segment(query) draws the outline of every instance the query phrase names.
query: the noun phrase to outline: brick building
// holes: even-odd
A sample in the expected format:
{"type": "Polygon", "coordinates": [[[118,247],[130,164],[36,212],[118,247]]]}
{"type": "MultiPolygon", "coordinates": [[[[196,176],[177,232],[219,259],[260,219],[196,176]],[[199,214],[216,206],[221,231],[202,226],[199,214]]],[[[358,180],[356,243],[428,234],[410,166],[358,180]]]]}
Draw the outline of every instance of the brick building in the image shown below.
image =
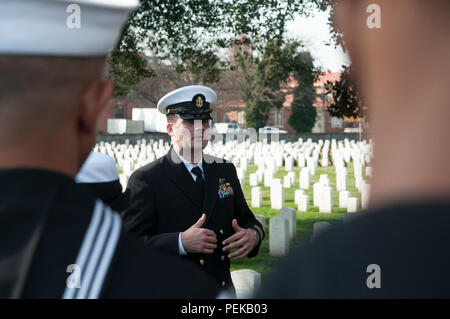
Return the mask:
{"type": "MultiPolygon", "coordinates": [[[[340,76],[340,72],[327,72],[319,77],[314,86],[318,95],[313,105],[317,110],[317,114],[316,123],[312,130],[313,133],[340,133],[344,132],[345,128],[357,128],[358,121],[347,119],[344,120],[332,117],[327,111],[327,107],[331,104],[333,98],[329,95],[324,95],[325,91],[324,85],[328,81],[334,82],[339,80],[340,76]]],[[[238,95],[224,100],[219,99],[218,103],[215,108],[215,116],[212,116],[216,122],[233,122],[237,123],[242,127],[246,128],[245,115],[245,103],[238,95]]],[[[267,126],[277,127],[295,134],[295,130],[288,124],[288,120],[292,112],[293,94],[287,94],[284,103],[280,109],[272,110],[268,118],[267,126]]],[[[294,78],[290,78],[286,84],[290,89],[298,85],[294,78]]],[[[217,91],[221,90],[218,87],[217,91]]]]}
{"type": "MultiPolygon", "coordinates": [[[[224,72],[220,82],[210,86],[217,92],[218,100],[216,105],[213,110],[212,117],[214,122],[221,122],[238,123],[242,128],[246,128],[245,113],[246,106],[240,95],[240,91],[234,72],[224,72]]],[[[316,123],[312,130],[313,133],[342,133],[347,128],[358,128],[358,120],[344,120],[331,117],[326,110],[327,106],[331,104],[332,98],[330,95],[324,95],[325,90],[324,85],[327,81],[333,82],[339,80],[340,76],[340,72],[327,72],[319,77],[314,85],[316,89],[317,97],[313,105],[317,110],[317,114],[316,123]]],[[[152,92],[151,99],[145,97],[136,90],[131,91],[129,95],[125,98],[119,99],[114,99],[110,102],[100,118],[98,124],[98,131],[106,132],[108,118],[121,118],[132,119],[132,109],[136,107],[144,107],[146,108],[155,107],[158,100],[166,93],[160,88],[166,85],[152,85],[151,83],[143,87],[152,92]]],[[[280,109],[272,110],[268,118],[267,126],[277,127],[295,134],[295,130],[289,126],[288,121],[292,111],[293,94],[287,94],[284,103],[280,109]]],[[[292,78],[288,80],[286,85],[291,88],[297,85],[296,79],[292,78]]],[[[190,83],[180,83],[180,86],[192,84],[190,83]]],[[[146,80],[150,82],[155,81],[153,78],[146,80]]],[[[166,90],[171,91],[174,87],[166,90]]]]}

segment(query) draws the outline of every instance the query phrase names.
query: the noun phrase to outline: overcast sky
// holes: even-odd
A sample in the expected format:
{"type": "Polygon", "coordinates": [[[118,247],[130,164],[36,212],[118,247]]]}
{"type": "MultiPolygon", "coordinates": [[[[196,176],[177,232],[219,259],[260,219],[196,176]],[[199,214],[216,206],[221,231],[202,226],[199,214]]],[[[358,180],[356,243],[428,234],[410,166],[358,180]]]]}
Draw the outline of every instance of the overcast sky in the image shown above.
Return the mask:
{"type": "Polygon", "coordinates": [[[334,45],[326,46],[325,42],[331,42],[331,38],[329,28],[327,24],[328,20],[329,11],[325,12],[316,11],[313,17],[306,18],[302,17],[298,17],[295,21],[288,23],[287,30],[288,30],[287,35],[302,39],[306,47],[311,53],[314,58],[316,66],[321,66],[323,70],[340,71],[342,64],[348,65],[350,61],[348,57],[340,47],[336,49],[334,45]]]}

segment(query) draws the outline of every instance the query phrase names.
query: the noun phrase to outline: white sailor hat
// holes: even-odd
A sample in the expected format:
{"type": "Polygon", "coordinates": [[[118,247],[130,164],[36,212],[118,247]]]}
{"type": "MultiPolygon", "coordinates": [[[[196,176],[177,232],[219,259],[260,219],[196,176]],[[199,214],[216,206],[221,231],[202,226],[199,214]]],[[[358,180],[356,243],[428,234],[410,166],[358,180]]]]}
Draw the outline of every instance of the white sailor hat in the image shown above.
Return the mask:
{"type": "Polygon", "coordinates": [[[130,14],[139,4],[139,0],[8,0],[0,0],[0,54],[5,55],[80,56],[105,56],[116,44],[120,36],[122,29],[130,14]]]}
{"type": "Polygon", "coordinates": [[[118,172],[115,160],[111,156],[98,152],[91,152],[88,157],[83,164],[75,178],[76,183],[91,183],[110,182],[115,180],[119,180],[118,172]]]}
{"type": "Polygon", "coordinates": [[[217,101],[217,96],[214,90],[208,87],[200,85],[193,85],[180,88],[167,94],[159,100],[157,107],[160,112],[167,115],[178,115],[180,118],[188,120],[193,119],[212,119],[210,115],[213,106],[217,101]]]}
{"type": "Polygon", "coordinates": [[[115,161],[111,156],[97,152],[91,152],[79,171],[75,178],[75,182],[82,185],[90,190],[95,196],[99,198],[105,203],[109,205],[112,209],[120,212],[126,209],[130,203],[130,194],[128,190],[123,193],[119,179],[117,167],[115,161]]]}

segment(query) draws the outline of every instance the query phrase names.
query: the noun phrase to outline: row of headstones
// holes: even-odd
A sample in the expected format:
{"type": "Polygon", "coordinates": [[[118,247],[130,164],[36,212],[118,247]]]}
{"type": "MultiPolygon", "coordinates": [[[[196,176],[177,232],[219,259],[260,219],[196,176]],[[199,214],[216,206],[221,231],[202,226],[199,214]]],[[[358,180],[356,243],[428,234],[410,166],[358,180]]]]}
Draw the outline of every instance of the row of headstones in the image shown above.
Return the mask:
{"type": "MultiPolygon", "coordinates": [[[[306,143],[300,142],[290,143],[285,143],[285,141],[269,144],[265,144],[260,142],[252,143],[248,141],[240,143],[236,141],[224,143],[220,142],[210,143],[205,151],[209,152],[212,155],[220,157],[230,157],[235,164],[239,164],[241,157],[246,157],[251,162],[257,164],[268,154],[272,154],[276,162],[276,168],[282,165],[283,158],[286,160],[289,156],[297,161],[299,167],[304,167],[305,158],[314,157],[318,162],[320,153],[322,157],[320,164],[327,167],[330,161],[328,157],[330,150],[330,144],[329,140],[323,141],[321,140],[317,143],[313,143],[310,139],[306,143]]],[[[351,158],[357,156],[362,157],[367,155],[370,160],[371,154],[368,154],[372,149],[371,145],[368,146],[365,141],[356,143],[353,141],[344,140],[346,143],[339,142],[339,149],[335,140],[332,140],[331,154],[333,159],[333,154],[340,154],[348,164],[351,158]]],[[[286,164],[288,171],[290,168],[290,159],[286,164]]]]}
{"type": "MultiPolygon", "coordinates": [[[[266,166],[274,169],[280,166],[285,162],[285,169],[288,171],[292,170],[294,163],[294,156],[297,161],[299,167],[304,167],[306,162],[314,174],[315,167],[318,165],[318,161],[322,140],[317,143],[313,143],[309,140],[298,152],[298,148],[295,144],[281,142],[271,145],[272,147],[258,153],[256,151],[248,156],[247,152],[253,148],[246,147],[237,152],[230,151],[226,152],[240,159],[234,163],[240,165],[246,171],[249,162],[254,162],[261,165],[261,158],[266,166]],[[297,152],[293,152],[289,147],[297,148],[297,152]],[[265,156],[268,154],[276,154],[272,156],[265,156]],[[310,160],[313,164],[309,164],[310,160]]],[[[164,154],[169,147],[168,143],[161,140],[159,142],[153,142],[152,145],[147,145],[145,138],[141,143],[138,142],[134,147],[128,144],[115,144],[115,141],[111,144],[102,142],[96,145],[95,149],[112,156],[119,160],[123,157],[126,159],[131,158],[136,161],[139,158],[149,158],[152,151],[160,154],[156,154],[156,158],[164,154]]],[[[324,142],[323,157],[328,156],[328,150],[329,140],[324,142]]],[[[241,143],[241,144],[253,146],[255,144],[241,143]]],[[[325,166],[325,162],[323,158],[321,163],[325,166]]],[[[229,143],[219,145],[225,145],[225,149],[229,143]]]]}
{"type": "MultiPolygon", "coordinates": [[[[350,197],[350,191],[343,191],[339,192],[339,208],[347,208],[347,212],[356,212],[360,210],[360,205],[362,209],[367,208],[369,200],[370,185],[366,184],[361,193],[361,204],[358,197],[350,197]]],[[[319,208],[319,212],[324,213],[332,213],[333,209],[333,192],[330,186],[323,186],[317,183],[313,193],[313,205],[319,208]]],[[[270,189],[270,193],[271,209],[280,209],[284,208],[284,189],[279,185],[270,189]]],[[[310,199],[303,189],[295,190],[294,197],[294,201],[298,208],[298,211],[303,212],[309,211],[310,205],[310,199]]],[[[263,200],[261,187],[253,187],[251,191],[251,206],[254,208],[258,208],[262,207],[263,200]]]]}
{"type": "MultiPolygon", "coordinates": [[[[295,239],[297,226],[296,212],[295,208],[287,207],[279,210],[279,216],[270,218],[269,223],[269,252],[271,256],[284,256],[288,254],[290,249],[290,242],[295,239]]],[[[318,235],[331,226],[330,222],[321,221],[313,224],[313,233],[309,240],[316,239],[318,235]]],[[[345,213],[343,222],[345,223],[351,220],[359,214],[357,213],[345,213]]],[[[261,224],[265,225],[265,217],[262,215],[256,215],[261,224]]]]}
{"type": "MultiPolygon", "coordinates": [[[[144,138],[140,144],[138,140],[138,144],[133,147],[128,144],[116,144],[113,142],[112,144],[100,142],[100,145],[96,145],[96,150],[109,154],[115,158],[119,168],[123,173],[122,180],[124,184],[134,170],[148,163],[165,154],[169,147],[168,143],[161,140],[152,143],[153,146],[147,144],[144,138]]],[[[307,158],[301,153],[297,159],[300,166],[307,165],[302,171],[300,175],[300,187],[304,189],[309,189],[311,176],[314,175],[318,159],[318,155],[307,158]]],[[[262,159],[267,159],[266,163],[271,169],[263,171],[259,170],[255,174],[250,177],[252,185],[262,181],[262,175],[264,179],[265,186],[271,186],[271,180],[273,177],[275,168],[283,163],[283,156],[278,155],[274,158],[269,156],[262,159]]],[[[247,170],[250,159],[244,156],[240,158],[238,172],[238,176],[242,186],[245,180],[245,171],[247,170]]],[[[284,177],[283,183],[283,187],[288,188],[292,186],[295,182],[295,172],[289,172],[290,174],[284,177]]],[[[289,156],[284,158],[285,164],[285,169],[292,170],[294,163],[293,157],[289,156]]],[[[364,181],[356,175],[357,188],[364,181]]],[[[319,142],[314,150],[316,154],[322,143],[319,142]]],[[[325,149],[329,144],[328,139],[324,144],[325,149]]],[[[280,145],[284,145],[283,140],[280,145]]],[[[338,183],[342,179],[338,178],[338,183]]],[[[308,143],[312,143],[309,139],[308,143]]]]}
{"type": "MultiPolygon", "coordinates": [[[[318,183],[313,184],[313,205],[319,208],[319,212],[330,213],[333,211],[333,189],[330,184],[327,174],[322,174],[318,183]]],[[[290,172],[285,177],[283,186],[281,180],[272,178],[270,184],[270,200],[272,209],[280,209],[284,207],[284,203],[285,197],[283,188],[290,187],[292,181],[295,181],[295,172],[290,172]]],[[[347,176],[344,175],[345,179],[340,179],[346,183],[340,185],[339,198],[339,208],[347,208],[349,212],[357,211],[359,207],[359,199],[356,197],[350,197],[350,192],[346,190],[347,176]]],[[[304,212],[308,211],[309,207],[309,196],[305,194],[303,189],[295,190],[295,202],[298,206],[298,210],[304,212]]],[[[370,184],[364,183],[357,187],[361,194],[361,202],[362,208],[366,208],[368,205],[370,189],[370,184]]],[[[262,192],[261,187],[252,187],[251,199],[252,207],[262,207],[262,192]]],[[[308,190],[310,182],[310,175],[305,167],[306,174],[300,174],[300,187],[308,190]]],[[[258,174],[254,175],[250,174],[254,184],[255,180],[258,181],[258,174]]]]}
{"type": "MultiPolygon", "coordinates": [[[[329,163],[326,159],[328,156],[330,142],[321,140],[317,143],[312,143],[311,139],[304,143],[300,138],[299,141],[294,143],[282,141],[275,143],[267,144],[259,142],[255,143],[245,142],[240,144],[236,141],[224,143],[220,142],[209,143],[210,148],[206,150],[213,150],[213,155],[217,152],[223,155],[229,154],[237,158],[247,157],[249,161],[255,162],[263,156],[260,155],[271,154],[275,154],[277,167],[282,165],[282,160],[290,154],[291,159],[286,161],[286,167],[288,171],[293,163],[293,157],[297,160],[299,167],[304,167],[305,158],[312,156],[317,159],[322,152],[322,159],[321,163],[325,166],[329,163]]],[[[116,142],[109,143],[101,142],[98,146],[100,150],[107,151],[118,147],[137,150],[152,145],[155,150],[164,147],[166,150],[170,145],[161,139],[157,142],[150,140],[149,145],[145,139],[137,141],[133,148],[127,140],[124,144],[116,144],[116,142]]],[[[367,144],[358,142],[357,144],[353,141],[344,140],[344,144],[339,140],[339,148],[337,148],[336,140],[332,140],[332,153],[337,151],[354,156],[354,154],[361,155],[365,152],[371,151],[371,147],[368,147],[367,144]]]]}
{"type": "MultiPolygon", "coordinates": [[[[296,238],[297,222],[295,209],[290,207],[285,207],[279,211],[279,216],[270,218],[269,223],[269,252],[271,256],[284,256],[288,254],[290,249],[290,242],[296,238]]],[[[324,230],[325,222],[319,222],[314,224],[313,229],[313,235],[311,239],[315,238],[317,234],[324,230]]],[[[261,223],[265,222],[265,218],[259,214],[257,217],[261,223]]]]}

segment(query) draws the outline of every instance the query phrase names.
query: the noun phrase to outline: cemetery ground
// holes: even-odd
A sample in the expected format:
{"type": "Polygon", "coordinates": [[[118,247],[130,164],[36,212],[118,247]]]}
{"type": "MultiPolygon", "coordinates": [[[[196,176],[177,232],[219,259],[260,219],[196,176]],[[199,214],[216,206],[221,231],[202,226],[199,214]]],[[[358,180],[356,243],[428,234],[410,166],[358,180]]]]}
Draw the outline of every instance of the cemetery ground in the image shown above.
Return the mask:
{"type": "MultiPolygon", "coordinates": [[[[296,209],[296,217],[297,223],[296,238],[290,242],[290,251],[308,242],[313,233],[313,223],[324,221],[334,224],[342,223],[343,217],[347,210],[346,208],[339,208],[339,192],[336,191],[336,172],[334,166],[322,167],[319,164],[316,169],[315,175],[311,176],[311,187],[307,190],[305,190],[305,194],[309,196],[309,208],[307,212],[299,212],[297,206],[294,201],[294,196],[295,190],[299,189],[299,176],[301,168],[294,166],[293,170],[296,174],[296,182],[289,188],[285,188],[285,198],[284,203],[285,207],[291,207],[296,209]],[[318,182],[321,174],[327,174],[333,189],[333,213],[320,213],[319,208],[313,205],[313,184],[318,182]]],[[[264,215],[266,219],[265,231],[266,236],[260,248],[259,253],[255,258],[245,258],[231,261],[231,271],[242,269],[251,269],[258,272],[263,276],[269,274],[276,269],[277,264],[285,257],[274,257],[269,254],[269,222],[270,218],[279,216],[279,209],[271,209],[270,194],[270,187],[264,187],[264,182],[257,184],[261,188],[263,201],[260,208],[252,208],[251,203],[251,187],[249,181],[249,174],[255,173],[258,167],[254,164],[250,164],[245,174],[245,180],[243,191],[249,207],[255,215],[264,215]]],[[[348,175],[348,185],[347,189],[350,193],[350,197],[354,197],[361,198],[359,193],[355,186],[355,180],[353,172],[353,162],[347,163],[348,175]]],[[[282,180],[287,173],[282,165],[275,173],[274,178],[278,178],[282,180]]]]}

